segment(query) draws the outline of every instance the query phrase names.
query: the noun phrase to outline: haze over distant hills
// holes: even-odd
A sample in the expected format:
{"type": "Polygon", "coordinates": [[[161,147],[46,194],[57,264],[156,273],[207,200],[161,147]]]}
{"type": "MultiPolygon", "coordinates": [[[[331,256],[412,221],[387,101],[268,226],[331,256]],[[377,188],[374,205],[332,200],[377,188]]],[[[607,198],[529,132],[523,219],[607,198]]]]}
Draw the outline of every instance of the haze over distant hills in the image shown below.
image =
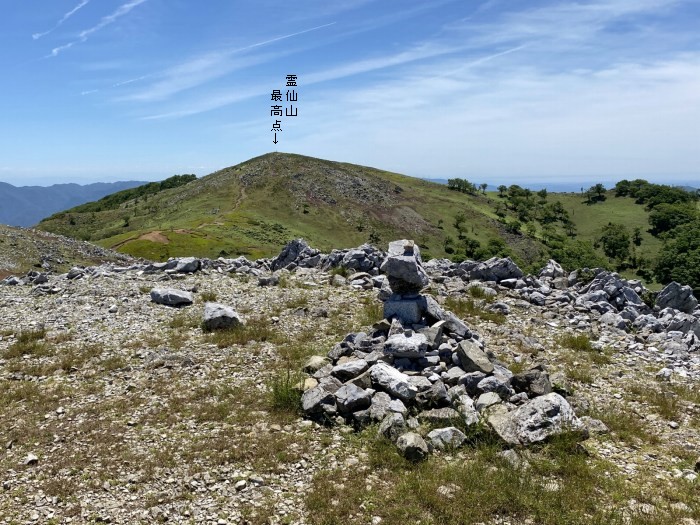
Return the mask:
{"type": "Polygon", "coordinates": [[[141,181],[122,181],[110,183],[96,183],[81,185],[73,183],[67,184],[57,184],[45,187],[41,186],[24,186],[18,187],[0,181],[0,224],[28,227],[37,223],[42,219],[56,212],[98,199],[112,193],[145,184],[141,181]]]}

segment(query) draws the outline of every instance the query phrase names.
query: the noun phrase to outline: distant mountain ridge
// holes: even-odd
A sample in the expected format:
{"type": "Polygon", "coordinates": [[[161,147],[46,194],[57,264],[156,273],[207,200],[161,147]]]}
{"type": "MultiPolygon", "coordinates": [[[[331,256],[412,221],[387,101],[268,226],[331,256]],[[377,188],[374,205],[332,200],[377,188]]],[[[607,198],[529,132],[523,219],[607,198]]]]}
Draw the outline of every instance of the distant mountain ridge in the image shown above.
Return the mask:
{"type": "Polygon", "coordinates": [[[57,184],[45,187],[41,186],[24,186],[18,187],[0,181],[0,224],[25,227],[35,225],[42,219],[51,215],[56,212],[88,202],[96,200],[113,193],[145,184],[141,181],[120,181],[112,183],[96,183],[81,185],[73,183],[65,184],[57,184]]]}

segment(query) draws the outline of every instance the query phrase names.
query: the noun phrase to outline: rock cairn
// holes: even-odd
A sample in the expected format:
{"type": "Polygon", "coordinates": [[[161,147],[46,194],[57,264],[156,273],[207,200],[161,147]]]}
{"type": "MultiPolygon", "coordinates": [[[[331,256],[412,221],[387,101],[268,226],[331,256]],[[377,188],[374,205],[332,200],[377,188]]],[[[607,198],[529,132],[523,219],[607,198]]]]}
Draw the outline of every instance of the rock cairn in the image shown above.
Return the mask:
{"type": "Polygon", "coordinates": [[[422,265],[419,249],[412,241],[403,240],[390,243],[388,253],[381,266],[391,291],[384,303],[384,319],[374,325],[373,332],[350,333],[328,353],[328,358],[312,358],[304,369],[312,377],[305,382],[306,391],[302,395],[303,410],[308,417],[324,423],[347,423],[359,428],[374,423],[379,423],[379,433],[394,442],[404,456],[412,460],[424,459],[433,449],[459,447],[467,441],[467,433],[481,422],[487,424],[509,445],[526,445],[541,441],[563,430],[577,430],[584,434],[586,429],[562,395],[553,392],[547,373],[539,368],[515,375],[485,351],[480,336],[453,314],[444,310],[433,298],[420,293],[430,280],[422,265]]]}

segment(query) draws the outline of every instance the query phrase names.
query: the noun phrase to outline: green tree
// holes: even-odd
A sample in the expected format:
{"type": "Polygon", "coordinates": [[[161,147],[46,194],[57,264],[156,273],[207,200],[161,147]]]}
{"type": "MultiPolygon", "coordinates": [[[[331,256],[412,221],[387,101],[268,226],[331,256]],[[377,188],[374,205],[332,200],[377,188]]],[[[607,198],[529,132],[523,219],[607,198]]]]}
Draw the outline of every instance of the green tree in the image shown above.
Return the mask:
{"type": "Polygon", "coordinates": [[[458,212],[454,219],[453,225],[458,232],[458,236],[461,240],[463,238],[464,226],[466,219],[466,215],[462,212],[458,212]]]}
{"type": "Polygon", "coordinates": [[[454,246],[454,240],[451,236],[446,236],[443,243],[443,247],[446,253],[451,254],[453,254],[455,250],[454,249],[453,244],[454,246]]]}
{"type": "Polygon", "coordinates": [[[614,189],[616,197],[621,197],[628,196],[630,192],[631,184],[629,180],[623,179],[616,184],[614,189]]]}
{"type": "Polygon", "coordinates": [[[605,196],[606,189],[604,185],[600,183],[598,183],[588,189],[587,194],[589,203],[601,202],[606,199],[606,194],[605,196]]]}
{"type": "Polygon", "coordinates": [[[622,262],[630,256],[630,235],[627,229],[623,224],[614,223],[610,223],[602,228],[601,234],[599,241],[606,256],[619,262],[622,262]]]}
{"type": "Polygon", "coordinates": [[[499,194],[498,196],[502,198],[505,197],[506,193],[506,191],[509,189],[504,185],[499,185],[497,189],[498,189],[499,194]]]}
{"type": "Polygon", "coordinates": [[[505,218],[507,214],[507,209],[505,205],[501,202],[498,202],[495,208],[495,212],[497,216],[501,218],[505,218]]]}
{"type": "Polygon", "coordinates": [[[576,237],[577,233],[577,230],[574,222],[567,218],[567,219],[563,221],[563,225],[567,235],[572,238],[576,237]]]}
{"type": "Polygon", "coordinates": [[[520,234],[520,232],[522,225],[519,221],[515,220],[511,220],[506,223],[506,229],[509,233],[516,234],[520,234]]]}
{"type": "Polygon", "coordinates": [[[676,281],[682,284],[691,286],[696,293],[700,293],[700,219],[680,226],[670,232],[667,241],[654,267],[654,273],[658,281],[665,284],[671,281],[676,281]]]}
{"type": "Polygon", "coordinates": [[[494,257],[505,257],[511,255],[511,252],[503,239],[499,238],[495,238],[489,240],[486,246],[477,250],[475,254],[475,259],[484,260],[494,257]]]}
{"type": "Polygon", "coordinates": [[[637,247],[641,245],[642,241],[642,235],[641,228],[639,227],[635,227],[633,231],[632,239],[633,243],[637,247]]]}
{"type": "Polygon", "coordinates": [[[465,256],[468,258],[474,257],[477,252],[481,246],[481,244],[478,240],[466,237],[463,241],[465,252],[465,256]]]}
{"type": "Polygon", "coordinates": [[[655,235],[669,231],[679,226],[693,221],[699,216],[693,204],[676,203],[672,204],[668,203],[660,203],[650,212],[648,220],[655,235]]]}
{"type": "Polygon", "coordinates": [[[486,190],[488,186],[488,184],[486,183],[481,183],[479,186],[479,187],[484,195],[486,194],[486,190]]]}
{"type": "Polygon", "coordinates": [[[598,267],[607,268],[609,263],[597,253],[590,241],[566,239],[564,242],[552,249],[551,254],[553,259],[560,263],[564,269],[571,271],[582,268],[594,268],[598,267]]]}

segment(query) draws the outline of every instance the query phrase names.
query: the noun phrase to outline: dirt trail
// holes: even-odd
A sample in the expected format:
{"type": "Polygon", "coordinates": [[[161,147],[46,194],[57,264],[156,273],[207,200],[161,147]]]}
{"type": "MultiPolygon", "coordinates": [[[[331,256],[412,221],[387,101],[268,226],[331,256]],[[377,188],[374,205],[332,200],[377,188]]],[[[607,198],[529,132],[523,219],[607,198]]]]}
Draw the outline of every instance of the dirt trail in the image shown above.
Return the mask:
{"type": "Polygon", "coordinates": [[[146,233],[139,236],[134,236],[115,244],[110,247],[112,249],[116,249],[124,245],[129,242],[137,240],[148,240],[152,242],[164,244],[169,244],[169,240],[166,236],[162,234],[162,231],[153,231],[146,233]]]}

